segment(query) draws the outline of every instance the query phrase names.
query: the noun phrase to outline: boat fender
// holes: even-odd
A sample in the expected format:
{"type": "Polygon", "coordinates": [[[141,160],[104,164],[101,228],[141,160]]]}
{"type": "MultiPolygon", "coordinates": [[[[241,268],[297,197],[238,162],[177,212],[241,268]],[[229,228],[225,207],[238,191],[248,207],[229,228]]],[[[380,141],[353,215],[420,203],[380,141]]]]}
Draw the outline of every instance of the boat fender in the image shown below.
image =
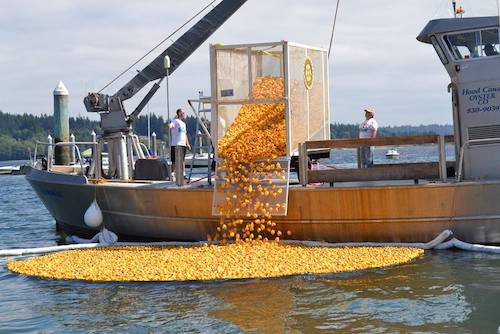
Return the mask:
{"type": "Polygon", "coordinates": [[[94,200],[91,204],[86,211],[84,215],[84,221],[86,225],[92,228],[96,228],[100,226],[102,224],[103,220],[102,212],[99,207],[97,202],[94,198],[94,200]]]}

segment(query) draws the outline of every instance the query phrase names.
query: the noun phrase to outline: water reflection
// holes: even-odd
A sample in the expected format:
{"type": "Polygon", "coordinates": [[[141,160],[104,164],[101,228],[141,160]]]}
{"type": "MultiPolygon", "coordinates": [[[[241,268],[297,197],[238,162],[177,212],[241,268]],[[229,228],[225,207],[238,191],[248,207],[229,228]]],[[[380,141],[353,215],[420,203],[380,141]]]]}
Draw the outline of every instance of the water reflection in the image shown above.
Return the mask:
{"type": "Polygon", "coordinates": [[[220,300],[219,307],[209,314],[236,325],[244,331],[253,331],[263,333],[330,331],[373,333],[386,332],[445,332],[459,327],[469,319],[473,308],[468,300],[464,285],[454,280],[453,268],[442,261],[438,267],[430,257],[408,265],[384,270],[376,270],[355,274],[351,274],[288,278],[254,283],[249,282],[228,284],[212,290],[211,294],[220,300]]]}
{"type": "Polygon", "coordinates": [[[49,282],[28,278],[29,283],[37,286],[40,303],[36,301],[28,307],[33,314],[39,314],[46,318],[53,319],[58,330],[80,331],[87,332],[90,328],[100,333],[104,332],[125,331],[155,333],[170,332],[174,333],[194,331],[198,332],[202,329],[208,332],[224,332],[228,325],[218,320],[207,317],[209,310],[215,307],[217,300],[206,293],[206,287],[200,284],[180,283],[156,283],[94,284],[82,282],[49,282]]]}
{"type": "MultiPolygon", "coordinates": [[[[327,333],[496,333],[500,322],[500,255],[448,252],[429,252],[421,259],[410,264],[384,270],[374,270],[356,274],[293,277],[284,279],[189,283],[93,284],[82,282],[47,281],[19,276],[8,272],[5,267],[6,259],[0,259],[0,332],[49,332],[96,333],[119,332],[148,333],[177,333],[181,332],[228,333],[248,332],[259,333],[309,333],[321,331],[327,333]]],[[[0,196],[6,199],[0,202],[0,244],[3,248],[20,246],[37,246],[53,244],[58,240],[53,220],[22,177],[8,176],[0,179],[0,196]]]]}
{"type": "Polygon", "coordinates": [[[140,332],[241,332],[270,333],[349,332],[370,333],[393,332],[399,333],[418,332],[454,333],[459,332],[472,332],[478,328],[492,328],[496,308],[487,310],[497,303],[500,292],[487,282],[500,283],[500,265],[492,271],[492,265],[499,263],[500,257],[494,258],[458,255],[451,253],[428,254],[422,259],[411,264],[385,270],[375,270],[354,274],[291,277],[278,279],[195,283],[172,283],[94,284],[82,282],[69,282],[47,281],[10,275],[5,280],[18,289],[8,300],[17,306],[18,315],[5,320],[4,324],[15,321],[26,328],[35,323],[52,329],[87,332],[90,320],[92,330],[102,332],[121,330],[140,332]],[[459,261],[470,264],[468,270],[463,272],[459,261]],[[486,281],[477,280],[477,272],[482,272],[486,281]],[[37,298],[27,302],[27,294],[36,294],[37,298]]]}
{"type": "Polygon", "coordinates": [[[281,333],[290,332],[290,326],[294,324],[289,315],[294,306],[294,296],[291,290],[291,281],[288,279],[272,279],[274,280],[261,281],[232,282],[211,290],[210,294],[217,298],[220,306],[209,313],[210,315],[236,325],[243,331],[256,331],[260,333],[281,333]]]}
{"type": "Polygon", "coordinates": [[[375,333],[388,331],[405,332],[420,331],[424,332],[433,331],[442,332],[454,324],[460,324],[467,320],[473,309],[467,300],[464,291],[464,286],[450,279],[450,267],[442,266],[437,269],[432,265],[432,271],[428,271],[430,265],[428,259],[423,259],[412,264],[386,270],[370,271],[363,274],[345,275],[317,280],[312,286],[320,290],[323,297],[318,301],[309,298],[308,294],[318,294],[318,291],[312,291],[308,288],[307,294],[297,293],[302,297],[297,300],[297,316],[302,318],[302,323],[306,323],[311,316],[307,310],[313,308],[315,321],[322,324],[314,328],[318,329],[339,330],[357,332],[375,333]],[[441,275],[440,270],[444,271],[446,275],[441,275]],[[429,272],[432,276],[428,277],[429,272]]]}
{"type": "Polygon", "coordinates": [[[7,302],[15,313],[8,313],[0,318],[0,325],[9,325],[9,329],[29,328],[33,325],[63,331],[87,332],[90,327],[93,331],[104,332],[116,330],[140,332],[214,332],[303,333],[325,331],[371,333],[389,332],[402,333],[412,332],[461,333],[494,332],[498,326],[498,305],[500,298],[500,256],[471,255],[455,252],[448,252],[428,255],[411,264],[385,270],[375,270],[354,274],[292,277],[283,279],[192,283],[93,284],[82,282],[46,281],[2,273],[0,280],[4,284],[1,290],[12,289],[10,293],[2,294],[2,301],[7,302]]]}

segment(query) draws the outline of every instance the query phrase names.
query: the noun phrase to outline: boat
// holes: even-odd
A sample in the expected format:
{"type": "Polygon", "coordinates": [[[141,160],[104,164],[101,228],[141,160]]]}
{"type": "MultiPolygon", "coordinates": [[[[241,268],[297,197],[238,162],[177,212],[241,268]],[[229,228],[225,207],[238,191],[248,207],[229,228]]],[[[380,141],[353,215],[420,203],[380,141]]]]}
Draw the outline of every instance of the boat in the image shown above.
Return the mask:
{"type": "MultiPolygon", "coordinates": [[[[216,145],[241,105],[256,103],[284,103],[286,116],[287,152],[280,160],[286,175],[286,181],[275,184],[284,190],[282,200],[286,203],[273,219],[292,233],[288,238],[337,242],[426,242],[449,228],[459,240],[487,244],[500,243],[500,167],[500,56],[485,54],[485,43],[499,50],[499,17],[472,17],[431,20],[418,36],[417,41],[432,45],[451,78],[449,89],[452,98],[454,129],[453,136],[434,135],[361,139],[330,139],[327,50],[284,41],[265,43],[231,45],[213,44],[210,48],[212,123],[210,134],[213,143],[215,160],[219,159],[216,145]],[[311,170],[310,163],[315,150],[377,146],[419,145],[437,143],[439,162],[377,164],[370,168],[311,170]],[[280,76],[285,82],[284,98],[277,101],[255,100],[248,93],[255,76],[280,76]],[[454,143],[456,160],[446,162],[445,143],[454,143]]],[[[121,239],[204,240],[216,230],[220,218],[215,207],[220,196],[210,176],[196,183],[184,184],[182,175],[174,181],[159,178],[155,180],[136,180],[132,177],[136,160],[140,159],[130,126],[166,75],[170,75],[206,39],[246,1],[223,0],[115,94],[91,93],[84,100],[87,111],[100,113],[102,133],[94,144],[94,158],[91,173],[77,172],[68,173],[60,172],[50,162],[46,169],[30,169],[26,178],[60,227],[68,234],[92,235],[100,230],[84,225],[84,213],[95,199],[103,212],[104,227],[118,234],[121,239]],[[133,96],[152,80],[157,82],[132,114],[127,114],[121,102],[133,96]],[[100,167],[100,153],[105,142],[109,150],[109,172],[104,180],[100,167]],[[173,68],[163,69],[165,55],[170,57],[173,68]]]]}
{"type": "Polygon", "coordinates": [[[391,159],[395,159],[399,158],[400,154],[396,149],[392,148],[390,149],[388,149],[385,155],[386,158],[391,159]]]}
{"type": "Polygon", "coordinates": [[[0,175],[7,175],[12,174],[12,172],[14,168],[13,166],[4,166],[0,167],[0,175]]]}
{"type": "Polygon", "coordinates": [[[22,175],[26,174],[27,169],[27,165],[23,165],[19,166],[1,166],[0,169],[0,175],[22,175]]]}
{"type": "MultiPolygon", "coordinates": [[[[209,153],[205,152],[201,152],[203,153],[197,153],[193,154],[193,153],[186,154],[185,161],[184,159],[186,167],[191,167],[191,165],[195,168],[200,168],[205,167],[205,168],[210,164],[209,159],[209,153]]],[[[213,154],[210,154],[210,161],[213,161],[213,154]]]]}

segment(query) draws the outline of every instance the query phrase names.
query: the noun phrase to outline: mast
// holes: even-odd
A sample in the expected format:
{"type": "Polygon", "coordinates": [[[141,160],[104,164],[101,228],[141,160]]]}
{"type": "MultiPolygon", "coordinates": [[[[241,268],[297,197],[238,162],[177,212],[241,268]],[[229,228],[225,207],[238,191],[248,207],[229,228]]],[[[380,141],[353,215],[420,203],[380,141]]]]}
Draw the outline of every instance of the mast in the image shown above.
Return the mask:
{"type": "Polygon", "coordinates": [[[457,18],[457,14],[460,14],[460,18],[462,18],[464,13],[465,13],[465,9],[460,4],[457,8],[457,4],[456,0],[453,0],[452,3],[453,12],[454,18],[457,18]]]}

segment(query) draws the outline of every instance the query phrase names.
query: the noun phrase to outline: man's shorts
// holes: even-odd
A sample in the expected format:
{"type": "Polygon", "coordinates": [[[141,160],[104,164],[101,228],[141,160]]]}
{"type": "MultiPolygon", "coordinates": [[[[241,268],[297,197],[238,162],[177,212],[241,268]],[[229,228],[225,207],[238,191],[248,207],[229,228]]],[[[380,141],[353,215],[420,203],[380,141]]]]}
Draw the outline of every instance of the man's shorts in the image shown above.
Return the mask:
{"type": "MultiPolygon", "coordinates": [[[[175,164],[175,149],[177,146],[171,146],[171,158],[172,164],[175,164]]],[[[186,155],[186,146],[178,146],[181,147],[182,148],[184,159],[186,155]]]]}

